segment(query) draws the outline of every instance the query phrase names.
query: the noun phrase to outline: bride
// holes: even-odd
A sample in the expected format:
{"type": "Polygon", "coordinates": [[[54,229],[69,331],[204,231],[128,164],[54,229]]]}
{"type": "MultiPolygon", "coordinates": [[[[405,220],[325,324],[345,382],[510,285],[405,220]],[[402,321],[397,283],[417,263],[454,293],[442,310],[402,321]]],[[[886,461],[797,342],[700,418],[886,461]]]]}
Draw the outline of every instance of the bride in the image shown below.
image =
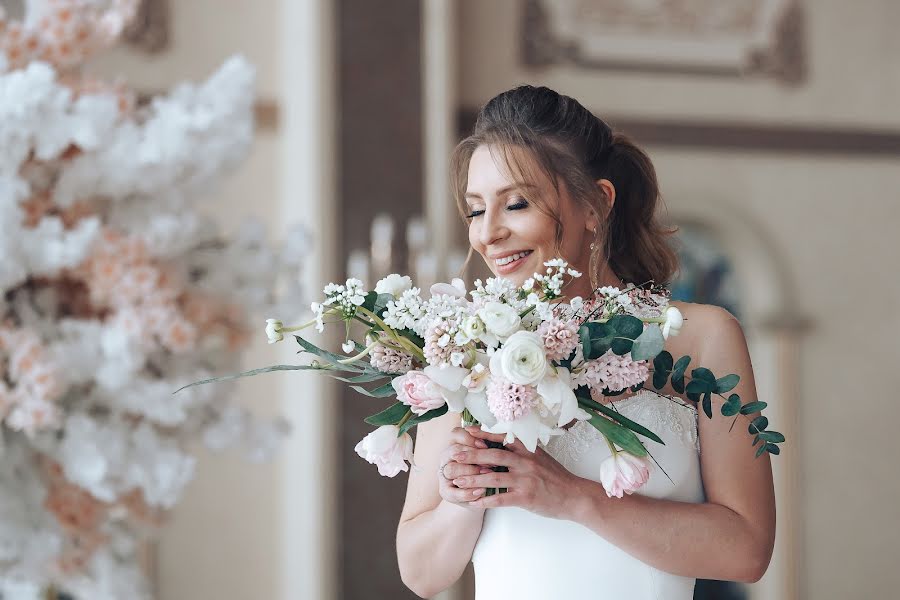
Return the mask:
{"type": "MultiPolygon", "coordinates": [[[[746,427],[732,426],[713,400],[713,419],[697,414],[695,403],[682,398],[668,384],[658,395],[649,390],[612,398],[618,411],[658,433],[665,445],[641,438],[656,461],[646,484],[633,494],[610,498],[600,483],[600,464],[611,451],[596,429],[581,421],[531,454],[518,441],[501,449],[488,448],[485,441],[502,441],[503,436],[459,426],[459,414],[449,414],[419,425],[406,498],[397,532],[398,561],[403,582],[419,596],[430,597],[452,585],[472,560],[478,600],[565,598],[569,600],[610,598],[691,600],[696,578],[756,583],[765,573],[774,547],[775,505],[769,453],[757,459],[746,427]],[[507,493],[484,496],[485,487],[509,488],[507,493]],[[489,466],[506,466],[509,472],[494,472],[489,466]]],[[[543,87],[522,86],[497,95],[480,111],[474,133],[457,145],[451,162],[459,205],[468,226],[469,242],[494,274],[520,284],[556,255],[589,277],[574,278],[564,295],[588,298],[596,287],[646,283],[669,284],[678,264],[655,217],[659,193],[654,169],[646,154],[573,99],[543,87]]],[[[666,349],[675,357],[686,355],[716,373],[737,373],[741,378],[736,390],[744,403],[757,400],[752,367],[741,325],[729,312],[717,306],[674,302],[689,323],[679,336],[666,339],[666,349]]]]}

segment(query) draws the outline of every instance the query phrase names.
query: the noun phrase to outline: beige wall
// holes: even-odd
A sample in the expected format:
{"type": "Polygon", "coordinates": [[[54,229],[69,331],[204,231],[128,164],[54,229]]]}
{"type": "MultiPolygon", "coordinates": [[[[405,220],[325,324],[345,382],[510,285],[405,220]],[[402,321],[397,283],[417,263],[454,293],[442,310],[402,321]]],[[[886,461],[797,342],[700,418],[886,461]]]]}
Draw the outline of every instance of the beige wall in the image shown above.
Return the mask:
{"type": "Polygon", "coordinates": [[[556,68],[530,74],[517,64],[520,41],[520,0],[460,0],[460,98],[465,106],[478,106],[496,93],[520,83],[535,81],[567,93],[602,111],[650,116],[738,118],[749,121],[770,121],[818,124],[853,124],[878,128],[888,125],[900,126],[900,111],[896,110],[900,89],[896,60],[900,53],[900,38],[894,33],[900,19],[900,4],[892,0],[867,0],[856,5],[838,0],[806,0],[809,63],[809,81],[800,89],[780,87],[765,79],[743,81],[703,77],[655,76],[618,72],[584,72],[572,67],[556,68]]]}
{"type": "MultiPolygon", "coordinates": [[[[674,211],[703,197],[712,206],[722,202],[760,231],[793,282],[801,305],[797,310],[816,324],[801,346],[800,395],[796,399],[801,421],[797,437],[786,442],[799,450],[802,588],[804,598],[895,597],[900,586],[900,573],[893,565],[900,546],[900,481],[897,477],[893,419],[897,385],[882,375],[896,370],[900,285],[893,268],[900,256],[897,234],[900,229],[900,157],[787,155],[775,153],[683,150],[649,147],[668,206],[674,211]]],[[[853,7],[837,0],[807,1],[809,80],[798,89],[784,88],[772,81],[618,73],[558,68],[529,73],[518,64],[520,1],[460,1],[460,35],[459,94],[464,108],[478,107],[496,93],[520,83],[543,84],[577,98],[600,115],[613,114],[636,118],[677,118],[819,125],[852,125],[876,130],[900,128],[900,70],[900,40],[891,30],[900,18],[900,5],[892,0],[871,0],[853,7]]]]}
{"type": "MultiPolygon", "coordinates": [[[[255,466],[234,451],[219,455],[200,449],[196,476],[162,536],[158,549],[157,580],[161,600],[180,600],[190,598],[248,599],[280,597],[283,529],[279,516],[281,497],[280,462],[255,466]]],[[[195,0],[168,2],[172,12],[172,35],[168,50],[153,57],[122,47],[96,59],[90,70],[110,78],[120,76],[141,91],[161,92],[184,80],[199,81],[209,76],[226,58],[240,51],[257,67],[257,92],[260,99],[267,100],[279,97],[279,2],[275,0],[235,1],[195,0]]],[[[233,173],[227,175],[219,185],[209,188],[198,208],[216,214],[226,230],[233,230],[245,217],[256,216],[266,223],[273,238],[282,234],[282,226],[278,224],[280,139],[277,131],[259,131],[247,160],[233,173]]],[[[273,415],[279,411],[276,378],[259,377],[238,382],[234,395],[260,415],[273,415]]],[[[246,364],[253,367],[281,362],[262,336],[247,353],[246,364]]]]}

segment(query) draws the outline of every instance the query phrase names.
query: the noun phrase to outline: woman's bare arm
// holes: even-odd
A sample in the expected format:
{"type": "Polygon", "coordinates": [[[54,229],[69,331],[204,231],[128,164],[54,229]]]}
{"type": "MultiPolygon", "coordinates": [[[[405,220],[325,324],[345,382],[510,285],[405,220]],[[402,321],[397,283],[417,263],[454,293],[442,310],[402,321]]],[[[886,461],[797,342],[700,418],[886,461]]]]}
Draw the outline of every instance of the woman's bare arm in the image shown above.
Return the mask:
{"type": "Polygon", "coordinates": [[[445,472],[450,478],[479,472],[479,467],[472,465],[462,465],[448,459],[454,447],[458,449],[465,445],[473,447],[486,447],[483,443],[459,428],[459,414],[449,413],[417,426],[414,465],[410,470],[406,498],[397,531],[397,546],[398,560],[402,581],[420,597],[430,597],[449,587],[460,577],[471,558],[474,547],[481,531],[484,509],[464,506],[444,498],[461,502],[480,497],[478,491],[460,490],[447,481],[441,482],[438,472],[441,465],[446,463],[445,472]]]}

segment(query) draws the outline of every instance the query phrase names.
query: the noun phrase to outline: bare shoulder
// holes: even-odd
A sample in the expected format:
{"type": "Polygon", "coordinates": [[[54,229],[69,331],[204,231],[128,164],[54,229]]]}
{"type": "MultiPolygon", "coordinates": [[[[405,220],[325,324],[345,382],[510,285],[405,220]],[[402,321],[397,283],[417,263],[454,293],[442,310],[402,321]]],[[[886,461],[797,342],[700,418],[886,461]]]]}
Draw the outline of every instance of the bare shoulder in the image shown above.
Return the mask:
{"type": "Polygon", "coordinates": [[[682,353],[694,355],[703,358],[709,355],[715,345],[721,343],[723,336],[735,342],[743,342],[743,333],[739,320],[728,310],[718,305],[694,303],[678,301],[673,301],[669,304],[679,309],[684,317],[685,321],[681,334],[674,339],[678,341],[682,353]]]}

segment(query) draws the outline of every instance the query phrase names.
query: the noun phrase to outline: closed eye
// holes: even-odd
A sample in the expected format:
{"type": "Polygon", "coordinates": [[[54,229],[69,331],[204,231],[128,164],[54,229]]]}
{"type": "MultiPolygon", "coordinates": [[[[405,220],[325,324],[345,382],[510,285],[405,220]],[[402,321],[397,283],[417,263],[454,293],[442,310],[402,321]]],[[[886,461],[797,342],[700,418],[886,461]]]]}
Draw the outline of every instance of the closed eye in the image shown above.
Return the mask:
{"type": "MultiPolygon", "coordinates": [[[[528,205],[528,200],[522,199],[507,207],[507,210],[520,210],[526,208],[528,205]]],[[[481,215],[484,213],[484,210],[473,210],[470,214],[466,215],[466,219],[471,219],[481,215]]]]}

